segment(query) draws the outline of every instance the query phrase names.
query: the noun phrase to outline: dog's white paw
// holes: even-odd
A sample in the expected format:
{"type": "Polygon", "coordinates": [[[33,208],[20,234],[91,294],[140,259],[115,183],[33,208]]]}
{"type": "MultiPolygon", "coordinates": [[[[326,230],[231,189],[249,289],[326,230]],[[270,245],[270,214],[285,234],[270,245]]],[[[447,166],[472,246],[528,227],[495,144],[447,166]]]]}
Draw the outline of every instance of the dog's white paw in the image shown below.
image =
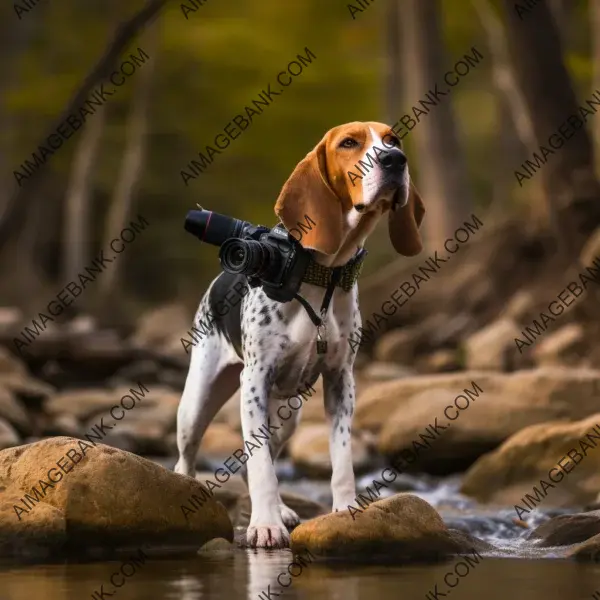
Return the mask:
{"type": "Polygon", "coordinates": [[[247,542],[250,548],[267,548],[272,549],[289,547],[290,543],[290,537],[286,528],[282,524],[279,525],[249,526],[247,532],[247,542]]]}
{"type": "Polygon", "coordinates": [[[281,502],[280,509],[282,520],[284,524],[288,529],[292,529],[300,524],[300,519],[296,512],[291,509],[287,506],[281,502]]]}

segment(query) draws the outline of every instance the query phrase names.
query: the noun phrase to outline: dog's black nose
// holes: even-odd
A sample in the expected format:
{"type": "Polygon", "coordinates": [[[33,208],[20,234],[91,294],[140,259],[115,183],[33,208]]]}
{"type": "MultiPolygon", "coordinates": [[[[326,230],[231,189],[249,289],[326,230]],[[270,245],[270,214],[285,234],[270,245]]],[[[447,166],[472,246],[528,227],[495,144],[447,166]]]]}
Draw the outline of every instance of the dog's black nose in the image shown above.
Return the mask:
{"type": "Polygon", "coordinates": [[[405,167],[407,163],[407,159],[404,153],[398,150],[388,152],[380,158],[380,162],[382,166],[386,169],[391,170],[399,170],[405,167]]]}

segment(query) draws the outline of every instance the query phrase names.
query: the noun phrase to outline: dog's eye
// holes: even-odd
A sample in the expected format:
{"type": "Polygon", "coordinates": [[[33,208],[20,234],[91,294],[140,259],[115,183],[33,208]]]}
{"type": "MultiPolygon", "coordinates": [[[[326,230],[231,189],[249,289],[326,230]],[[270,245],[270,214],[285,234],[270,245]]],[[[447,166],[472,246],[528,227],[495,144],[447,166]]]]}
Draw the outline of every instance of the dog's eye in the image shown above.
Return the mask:
{"type": "Polygon", "coordinates": [[[351,148],[355,147],[359,145],[357,141],[352,138],[348,137],[343,140],[342,141],[339,145],[339,147],[346,148],[351,148]]]}
{"type": "Polygon", "coordinates": [[[391,135],[387,135],[385,139],[387,145],[390,146],[394,146],[400,148],[401,146],[400,140],[395,136],[391,135]]]}

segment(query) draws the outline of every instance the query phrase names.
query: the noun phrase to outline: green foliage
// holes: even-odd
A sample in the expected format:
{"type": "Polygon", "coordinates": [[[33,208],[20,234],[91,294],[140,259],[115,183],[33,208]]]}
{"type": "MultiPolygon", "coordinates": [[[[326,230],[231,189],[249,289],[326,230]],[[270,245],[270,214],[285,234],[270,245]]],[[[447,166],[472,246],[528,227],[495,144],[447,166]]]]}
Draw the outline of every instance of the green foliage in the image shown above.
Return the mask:
{"type": "MultiPolygon", "coordinates": [[[[275,223],[273,206],[280,189],[298,161],[317,143],[328,128],[352,120],[382,120],[385,69],[384,0],[375,3],[353,20],[344,1],[211,0],[185,19],[177,2],[170,3],[158,22],[161,43],[150,59],[156,62],[151,96],[147,162],[132,214],[142,213],[152,225],[127,253],[126,282],[128,292],[152,301],[199,294],[218,269],[216,249],[205,247],[182,229],[185,212],[199,203],[207,208],[263,224],[275,223]],[[208,168],[185,186],[179,173],[238,114],[301,53],[308,47],[317,56],[292,83],[208,168]]],[[[33,29],[24,52],[14,56],[16,76],[3,83],[2,105],[19,130],[9,146],[6,133],[2,138],[9,172],[31,154],[41,135],[56,118],[104,50],[119,22],[142,6],[144,2],[83,3],[67,0],[39,4],[20,22],[8,4],[0,8],[0,18],[11,28],[33,29]]],[[[483,199],[491,195],[491,174],[488,169],[494,153],[495,126],[495,92],[491,90],[490,59],[453,96],[474,188],[483,199]]],[[[124,141],[131,99],[137,83],[136,73],[109,103],[106,126],[94,175],[94,240],[100,245],[106,211],[123,158],[124,141]]],[[[474,44],[490,55],[477,17],[467,0],[442,2],[449,66],[474,44]]],[[[80,134],[74,136],[45,166],[55,175],[47,181],[67,183],[80,134]]],[[[589,86],[592,68],[587,49],[578,44],[566,60],[579,82],[589,86]]],[[[385,234],[371,240],[372,255],[378,257],[365,271],[392,257],[385,234]]],[[[143,33],[125,54],[145,46],[148,38],[143,33]]],[[[573,17],[581,27],[588,15],[579,9],[573,17]]],[[[398,115],[410,103],[398,98],[398,115]]],[[[425,165],[414,164],[415,171],[426,177],[425,165]]]]}

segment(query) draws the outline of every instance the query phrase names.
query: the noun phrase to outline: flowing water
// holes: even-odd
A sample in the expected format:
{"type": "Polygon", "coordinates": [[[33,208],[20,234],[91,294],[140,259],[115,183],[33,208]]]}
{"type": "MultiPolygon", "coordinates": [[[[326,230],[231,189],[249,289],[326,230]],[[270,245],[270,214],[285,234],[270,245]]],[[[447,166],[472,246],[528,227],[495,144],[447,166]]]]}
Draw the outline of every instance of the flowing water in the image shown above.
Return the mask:
{"type": "MultiPolygon", "coordinates": [[[[191,558],[149,559],[115,578],[124,560],[87,563],[65,562],[44,565],[0,564],[0,600],[123,600],[179,599],[184,600],[248,599],[259,600],[345,600],[416,599],[433,600],[450,598],[460,600],[590,600],[595,591],[600,589],[600,565],[579,563],[558,558],[558,553],[549,548],[539,549],[524,539],[528,532],[515,524],[513,508],[489,510],[457,494],[458,479],[435,480],[431,478],[406,476],[399,484],[436,506],[448,526],[466,531],[493,544],[498,550],[467,558],[461,557],[432,565],[373,565],[342,562],[323,564],[309,561],[290,567],[293,558],[290,551],[244,550],[225,544],[191,558]],[[111,584],[111,577],[120,587],[111,584]]],[[[321,501],[329,501],[327,483],[300,481],[283,483],[282,488],[299,492],[321,501]]],[[[536,512],[529,520],[533,527],[561,511],[536,512]]],[[[372,480],[375,474],[357,480],[361,489],[372,480]]]]}

